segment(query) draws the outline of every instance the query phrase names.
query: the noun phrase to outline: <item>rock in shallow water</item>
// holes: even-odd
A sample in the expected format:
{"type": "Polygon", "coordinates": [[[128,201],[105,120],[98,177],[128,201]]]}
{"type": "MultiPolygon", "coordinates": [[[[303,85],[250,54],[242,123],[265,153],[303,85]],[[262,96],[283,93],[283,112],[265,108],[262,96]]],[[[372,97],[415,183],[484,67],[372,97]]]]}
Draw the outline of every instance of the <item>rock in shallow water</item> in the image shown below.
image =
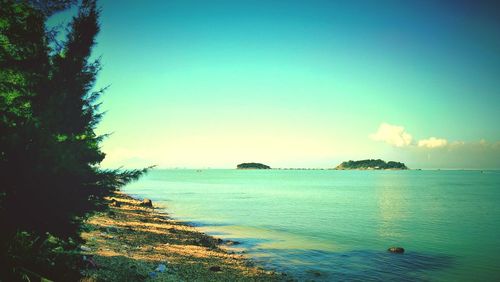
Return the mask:
{"type": "Polygon", "coordinates": [[[388,247],[388,252],[401,254],[405,252],[405,249],[401,247],[390,247],[389,249],[388,247]]]}
{"type": "Polygon", "coordinates": [[[226,245],[230,246],[237,245],[241,244],[241,243],[237,241],[227,240],[226,243],[226,245]]]}
{"type": "Polygon", "coordinates": [[[209,268],[210,271],[217,272],[221,271],[221,267],[219,266],[213,266],[209,268]]]}

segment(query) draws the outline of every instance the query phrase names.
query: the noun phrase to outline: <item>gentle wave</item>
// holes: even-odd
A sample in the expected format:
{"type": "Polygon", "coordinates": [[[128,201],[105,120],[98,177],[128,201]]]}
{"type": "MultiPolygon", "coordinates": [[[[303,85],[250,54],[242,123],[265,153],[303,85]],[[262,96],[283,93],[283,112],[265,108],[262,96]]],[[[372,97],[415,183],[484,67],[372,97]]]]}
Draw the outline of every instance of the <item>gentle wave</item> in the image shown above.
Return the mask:
{"type": "Polygon", "coordinates": [[[500,251],[497,239],[500,234],[500,174],[495,171],[273,171],[204,170],[202,174],[192,170],[155,170],[142,180],[125,188],[126,192],[157,200],[172,216],[191,222],[210,234],[242,242],[239,246],[264,265],[289,272],[301,280],[398,281],[494,281],[500,274],[497,268],[500,251]],[[394,245],[404,246],[407,251],[402,255],[389,254],[385,249],[394,245]]]}

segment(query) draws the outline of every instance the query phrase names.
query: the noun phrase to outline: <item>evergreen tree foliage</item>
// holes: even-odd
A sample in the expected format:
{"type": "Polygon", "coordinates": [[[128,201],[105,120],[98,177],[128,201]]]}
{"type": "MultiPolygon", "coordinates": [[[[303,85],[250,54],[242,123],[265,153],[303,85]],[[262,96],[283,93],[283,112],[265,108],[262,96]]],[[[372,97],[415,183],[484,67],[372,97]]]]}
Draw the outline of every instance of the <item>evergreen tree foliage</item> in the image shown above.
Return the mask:
{"type": "Polygon", "coordinates": [[[99,11],[94,0],[82,0],[78,13],[71,22],[66,41],[56,42],[50,31],[46,30],[45,23],[47,17],[74,4],[73,0],[31,1],[0,0],[0,227],[0,253],[2,267],[7,265],[16,266],[16,260],[9,256],[13,241],[22,231],[46,238],[50,234],[63,238],[72,238],[78,241],[78,233],[82,218],[94,211],[105,208],[101,199],[112,191],[142,175],[148,170],[103,170],[98,167],[105,155],[100,149],[99,144],[105,136],[97,136],[94,131],[102,116],[97,101],[105,89],[93,90],[100,67],[100,60],[89,60],[99,29],[99,11]],[[60,46],[57,50],[50,46],[60,46]]]}
{"type": "Polygon", "coordinates": [[[260,163],[242,163],[237,165],[237,169],[269,169],[272,168],[268,166],[260,163]]]}
{"type": "Polygon", "coordinates": [[[350,160],[342,163],[335,168],[338,169],[400,169],[404,170],[408,169],[405,164],[400,162],[390,161],[386,162],[380,159],[368,159],[366,160],[362,160],[356,161],[350,160]]]}

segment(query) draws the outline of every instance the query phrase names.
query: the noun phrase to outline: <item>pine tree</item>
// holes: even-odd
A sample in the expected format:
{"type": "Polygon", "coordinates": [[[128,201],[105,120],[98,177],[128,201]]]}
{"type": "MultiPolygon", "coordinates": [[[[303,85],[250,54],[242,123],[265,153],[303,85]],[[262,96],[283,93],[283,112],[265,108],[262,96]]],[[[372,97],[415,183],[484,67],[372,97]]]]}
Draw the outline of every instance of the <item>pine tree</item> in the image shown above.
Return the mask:
{"type": "MultiPolygon", "coordinates": [[[[45,28],[46,17],[68,7],[74,1],[35,1],[31,4],[10,0],[0,0],[0,182],[0,225],[2,229],[0,236],[0,264],[14,266],[24,262],[13,260],[12,246],[13,238],[23,230],[45,239],[50,234],[63,238],[77,239],[81,220],[91,212],[105,208],[102,198],[121,186],[139,177],[148,169],[124,171],[99,169],[99,164],[106,155],[99,149],[99,144],[105,136],[97,136],[94,131],[102,116],[97,100],[105,89],[93,90],[100,67],[99,60],[91,61],[90,57],[99,29],[99,11],[94,0],[82,0],[78,13],[71,22],[67,38],[64,42],[57,42],[45,28]],[[51,46],[62,46],[52,50],[51,46]]],[[[36,240],[41,245],[44,240],[36,240]]],[[[31,248],[38,248],[35,243],[31,248]]]]}

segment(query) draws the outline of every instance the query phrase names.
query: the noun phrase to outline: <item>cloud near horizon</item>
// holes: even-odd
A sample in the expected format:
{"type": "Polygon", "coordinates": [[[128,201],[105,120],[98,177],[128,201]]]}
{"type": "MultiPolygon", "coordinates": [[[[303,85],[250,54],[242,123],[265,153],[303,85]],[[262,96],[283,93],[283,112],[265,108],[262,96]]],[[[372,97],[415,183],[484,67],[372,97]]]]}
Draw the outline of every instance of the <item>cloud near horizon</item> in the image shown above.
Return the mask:
{"type": "Polygon", "coordinates": [[[433,137],[412,141],[412,135],[406,131],[403,126],[389,124],[384,122],[380,124],[377,132],[369,136],[372,140],[384,142],[394,147],[402,149],[393,151],[395,158],[406,160],[409,166],[415,168],[457,168],[482,169],[486,168],[493,169],[500,169],[500,141],[489,141],[482,139],[478,141],[450,141],[444,138],[433,137]]]}
{"type": "Polygon", "coordinates": [[[382,141],[387,143],[393,146],[402,147],[410,145],[413,139],[411,135],[407,132],[403,126],[393,125],[386,123],[382,123],[379,127],[376,133],[370,135],[370,138],[375,141],[382,141]]]}
{"type": "Polygon", "coordinates": [[[431,138],[419,140],[417,144],[418,144],[419,147],[423,147],[432,149],[435,148],[439,148],[444,147],[448,145],[448,141],[446,139],[442,138],[430,137],[431,138]]]}
{"type": "Polygon", "coordinates": [[[370,135],[370,138],[375,141],[381,141],[393,146],[398,147],[418,146],[418,147],[431,149],[447,147],[449,143],[447,139],[441,138],[431,137],[426,139],[422,139],[413,143],[413,139],[412,135],[405,130],[405,127],[398,125],[394,125],[384,122],[380,124],[377,132],[370,135]]]}
{"type": "Polygon", "coordinates": [[[415,146],[409,147],[405,152],[407,158],[412,159],[413,167],[449,168],[492,169],[500,169],[500,141],[492,142],[484,140],[480,140],[478,141],[469,141],[471,142],[457,141],[449,142],[441,147],[437,148],[444,148],[440,150],[429,149],[428,147],[415,146]]]}

